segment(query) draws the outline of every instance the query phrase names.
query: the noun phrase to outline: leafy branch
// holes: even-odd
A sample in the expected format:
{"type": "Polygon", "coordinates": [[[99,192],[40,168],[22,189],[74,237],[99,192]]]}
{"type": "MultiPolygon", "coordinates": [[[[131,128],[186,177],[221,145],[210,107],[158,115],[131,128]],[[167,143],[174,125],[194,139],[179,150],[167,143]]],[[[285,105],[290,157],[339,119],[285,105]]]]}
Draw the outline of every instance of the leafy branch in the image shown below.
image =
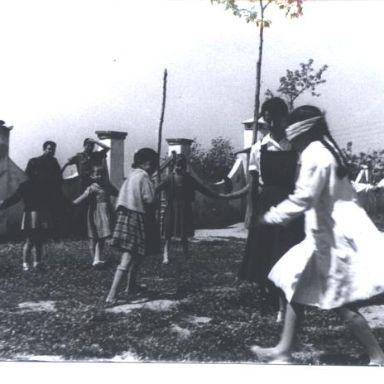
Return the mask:
{"type": "Polygon", "coordinates": [[[258,57],[256,65],[256,84],[255,91],[254,114],[254,119],[253,142],[255,142],[257,137],[260,103],[261,74],[264,40],[264,28],[267,28],[271,26],[272,21],[265,18],[265,12],[271,3],[272,4],[276,5],[279,9],[284,10],[287,17],[296,18],[302,15],[303,9],[303,0],[249,0],[245,1],[235,0],[211,0],[211,4],[216,3],[224,5],[226,10],[230,10],[235,16],[242,18],[248,23],[254,23],[258,29],[259,35],[258,57]],[[243,6],[248,3],[248,7],[243,6]]]}
{"type": "MultiPolygon", "coordinates": [[[[318,97],[321,95],[316,90],[318,86],[326,82],[326,81],[323,77],[324,72],[328,69],[328,65],[323,65],[320,69],[316,70],[313,67],[314,60],[309,58],[308,62],[299,64],[300,68],[296,70],[286,70],[286,75],[280,78],[280,85],[276,92],[286,99],[289,109],[293,110],[296,99],[305,92],[309,91],[313,97],[318,97]]],[[[264,93],[268,97],[273,97],[274,93],[269,89],[264,93]]]]}

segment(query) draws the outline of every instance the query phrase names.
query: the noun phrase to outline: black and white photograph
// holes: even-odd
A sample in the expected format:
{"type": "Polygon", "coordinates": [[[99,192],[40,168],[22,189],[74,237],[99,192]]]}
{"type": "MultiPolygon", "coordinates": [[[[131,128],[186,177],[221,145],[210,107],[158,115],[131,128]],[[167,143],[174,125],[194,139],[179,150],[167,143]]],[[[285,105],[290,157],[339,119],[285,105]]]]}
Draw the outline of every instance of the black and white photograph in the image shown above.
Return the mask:
{"type": "Polygon", "coordinates": [[[384,35],[383,0],[0,0],[0,365],[54,367],[70,363],[109,367],[197,367],[204,365],[248,370],[255,368],[272,372],[300,366],[309,374],[319,368],[364,368],[366,374],[378,373],[384,362],[384,62],[379,38],[384,35]]]}

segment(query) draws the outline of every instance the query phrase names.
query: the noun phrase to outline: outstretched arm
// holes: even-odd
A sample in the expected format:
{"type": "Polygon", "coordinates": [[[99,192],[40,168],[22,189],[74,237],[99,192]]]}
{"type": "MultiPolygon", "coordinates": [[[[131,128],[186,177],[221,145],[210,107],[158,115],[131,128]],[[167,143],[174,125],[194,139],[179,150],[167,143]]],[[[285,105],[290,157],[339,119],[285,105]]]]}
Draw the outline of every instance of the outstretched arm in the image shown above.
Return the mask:
{"type": "Polygon", "coordinates": [[[65,173],[64,172],[68,165],[69,167],[70,163],[66,162],[68,163],[65,163],[63,167],[61,169],[61,173],[65,173]]]}
{"type": "Polygon", "coordinates": [[[20,201],[21,199],[21,195],[18,189],[15,193],[8,198],[2,201],[0,201],[0,210],[3,210],[8,208],[14,205],[20,201]]]}
{"type": "Polygon", "coordinates": [[[77,163],[77,155],[76,155],[72,157],[67,160],[67,161],[61,169],[61,173],[63,173],[67,166],[68,167],[70,165],[76,165],[77,163]]]}
{"type": "Polygon", "coordinates": [[[111,148],[104,143],[100,141],[96,140],[92,138],[89,138],[88,140],[93,143],[101,147],[106,152],[108,152],[110,149],[111,148]]]}
{"type": "Polygon", "coordinates": [[[287,199],[282,202],[275,207],[273,207],[264,215],[263,222],[271,224],[285,224],[289,222],[314,206],[318,200],[319,197],[329,176],[329,168],[325,165],[312,163],[307,165],[303,163],[300,172],[293,194],[289,195],[287,199]]]}
{"type": "Polygon", "coordinates": [[[72,204],[76,205],[80,204],[80,203],[88,198],[92,193],[92,189],[90,185],[81,195],[74,200],[73,199],[72,204]]]}
{"type": "Polygon", "coordinates": [[[194,176],[190,175],[192,182],[192,184],[193,188],[202,194],[209,197],[214,198],[221,198],[220,194],[207,186],[203,184],[203,183],[201,180],[194,176]]]}
{"type": "Polygon", "coordinates": [[[238,190],[231,193],[224,194],[220,194],[220,196],[226,199],[235,199],[244,197],[249,193],[252,197],[253,202],[258,194],[259,182],[258,172],[251,170],[250,173],[250,179],[247,185],[246,185],[241,189],[238,190]]]}
{"type": "Polygon", "coordinates": [[[220,193],[219,195],[222,199],[223,198],[230,200],[234,199],[241,198],[247,195],[249,191],[250,187],[250,183],[238,190],[230,193],[224,194],[220,193]]]}

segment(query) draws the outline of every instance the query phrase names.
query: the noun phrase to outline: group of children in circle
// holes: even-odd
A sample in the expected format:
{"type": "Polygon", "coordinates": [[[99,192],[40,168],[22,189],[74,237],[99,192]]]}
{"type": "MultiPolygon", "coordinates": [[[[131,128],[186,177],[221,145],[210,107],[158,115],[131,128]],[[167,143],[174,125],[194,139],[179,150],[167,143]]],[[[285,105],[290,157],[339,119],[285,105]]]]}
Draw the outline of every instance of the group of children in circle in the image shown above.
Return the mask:
{"type": "MultiPolygon", "coordinates": [[[[251,347],[261,361],[290,362],[299,320],[303,313],[303,305],[309,305],[328,310],[334,308],[347,323],[355,337],[367,350],[371,365],[384,365],[384,353],[366,321],[358,311],[358,306],[376,295],[384,293],[384,279],[382,275],[384,241],[381,235],[358,203],[354,189],[348,177],[348,166],[342,152],[330,133],[323,113],[315,106],[301,106],[289,114],[281,99],[274,98],[265,103],[262,115],[269,126],[270,132],[252,148],[256,163],[256,187],[253,191],[256,205],[248,235],[246,255],[259,258],[262,262],[262,276],[257,277],[261,285],[267,286],[268,278],[285,296],[285,319],[280,341],[275,348],[251,347]],[[299,219],[293,232],[281,231],[282,227],[288,228],[299,219]],[[289,165],[289,175],[277,171],[289,165]],[[292,232],[297,234],[296,243],[292,244],[292,232]],[[287,152],[289,163],[279,152],[287,152]],[[296,173],[297,162],[301,163],[296,173]]],[[[137,283],[137,275],[144,256],[159,251],[158,223],[154,214],[158,192],[165,191],[167,203],[164,220],[164,261],[167,262],[172,237],[181,237],[184,256],[188,256],[188,238],[193,235],[192,203],[195,190],[215,198],[237,198],[245,194],[241,190],[230,194],[219,194],[201,183],[187,171],[187,161],[184,155],[178,155],[172,171],[157,187],[152,179],[158,167],[159,156],[153,149],[143,148],[135,152],[131,171],[117,195],[115,224],[112,230],[112,209],[109,199],[112,189],[99,162],[88,166],[90,181],[83,192],[73,203],[78,204],[88,199],[87,222],[91,253],[95,267],[103,263],[102,252],[107,238],[111,238],[111,244],[122,252],[120,262],[115,271],[111,287],[105,301],[106,306],[116,305],[121,285],[126,280],[126,293],[131,294],[141,288],[137,283]]],[[[42,203],[35,172],[27,172],[30,180],[21,184],[15,194],[0,204],[1,210],[22,199],[25,206],[22,225],[27,237],[23,253],[23,263],[28,263],[32,246],[36,247],[35,266],[39,265],[42,243],[42,230],[47,223],[44,213],[46,207],[42,203]]],[[[90,154],[78,157],[70,162],[84,167],[90,154]]],[[[249,193],[252,188],[249,183],[245,190],[249,193]]],[[[44,151],[53,144],[44,144],[44,151]]],[[[256,271],[256,263],[250,268],[256,271]]],[[[243,263],[248,264],[245,256],[243,263]]]]}
{"type": "Polygon", "coordinates": [[[159,219],[157,213],[160,192],[165,192],[166,203],[162,231],[165,241],[163,259],[164,264],[168,264],[171,245],[171,238],[180,237],[184,256],[188,258],[188,239],[194,235],[192,204],[196,190],[209,196],[219,198],[218,194],[187,172],[187,158],[182,154],[175,155],[171,163],[170,172],[156,187],[155,182],[155,173],[158,169],[159,156],[152,148],[142,148],[134,153],[132,166],[128,177],[123,183],[119,191],[110,183],[103,160],[110,148],[101,142],[88,138],[84,142],[84,151],[72,156],[61,170],[55,157],[56,143],[48,141],[43,144],[43,155],[29,160],[26,170],[27,180],[20,184],[14,194],[0,202],[0,211],[22,201],[24,206],[21,228],[25,236],[22,266],[25,273],[31,269],[40,269],[44,245],[48,230],[53,228],[52,212],[60,206],[74,206],[82,204],[86,207],[86,220],[92,266],[97,269],[103,269],[106,264],[104,249],[108,243],[122,252],[121,260],[116,270],[110,291],[106,300],[106,306],[116,305],[118,289],[123,278],[127,279],[126,294],[135,293],[140,287],[136,281],[138,271],[145,254],[160,253],[160,236],[159,219]],[[62,173],[67,166],[72,164],[77,166],[82,192],[79,196],[69,203],[61,192],[62,173]],[[111,203],[111,196],[116,196],[115,210],[111,203]],[[102,150],[94,151],[95,144],[102,146],[102,150]]]}

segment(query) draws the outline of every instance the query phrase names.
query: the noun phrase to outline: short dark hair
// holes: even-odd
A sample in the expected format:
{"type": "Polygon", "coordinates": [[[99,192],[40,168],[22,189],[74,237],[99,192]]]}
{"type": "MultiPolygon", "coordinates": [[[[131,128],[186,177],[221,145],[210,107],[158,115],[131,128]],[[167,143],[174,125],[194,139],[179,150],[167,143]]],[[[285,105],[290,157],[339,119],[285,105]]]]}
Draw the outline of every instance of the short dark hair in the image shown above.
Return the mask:
{"type": "Polygon", "coordinates": [[[261,110],[261,115],[262,115],[267,111],[268,111],[273,119],[276,118],[280,118],[286,116],[288,113],[288,109],[287,105],[284,100],[278,97],[272,97],[264,102],[262,105],[261,110]]]}
{"type": "MultiPolygon", "coordinates": [[[[83,145],[84,146],[89,143],[87,142],[90,142],[90,138],[86,138],[85,140],[84,138],[83,145]]],[[[94,144],[92,141],[91,144],[94,144]]]]}
{"type": "Polygon", "coordinates": [[[49,144],[50,145],[55,149],[56,149],[57,145],[55,142],[51,141],[47,141],[43,143],[43,150],[45,150],[49,144]]]}
{"type": "Polygon", "coordinates": [[[159,156],[158,156],[157,152],[150,148],[140,148],[134,155],[134,161],[132,165],[133,168],[136,168],[147,161],[150,161],[152,164],[157,165],[159,160],[159,156]]]}

